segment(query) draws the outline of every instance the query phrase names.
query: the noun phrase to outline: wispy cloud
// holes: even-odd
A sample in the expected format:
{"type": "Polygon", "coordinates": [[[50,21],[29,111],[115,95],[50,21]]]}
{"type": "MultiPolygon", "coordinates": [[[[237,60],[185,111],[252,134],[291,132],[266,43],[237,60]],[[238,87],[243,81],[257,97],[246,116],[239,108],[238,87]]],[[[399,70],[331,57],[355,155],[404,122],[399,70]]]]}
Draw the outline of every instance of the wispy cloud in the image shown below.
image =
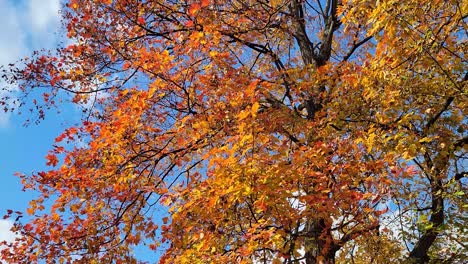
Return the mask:
{"type": "MultiPolygon", "coordinates": [[[[0,0],[0,23],[2,26],[2,34],[0,34],[0,65],[4,65],[16,61],[27,49],[25,43],[26,39],[26,35],[21,26],[21,19],[16,8],[10,1],[0,0]]],[[[0,128],[7,127],[10,115],[10,113],[6,113],[2,110],[0,110],[0,128]]],[[[7,96],[6,92],[1,89],[5,84],[0,82],[1,87],[0,90],[0,98],[7,96]]]]}
{"type": "MultiPolygon", "coordinates": [[[[2,34],[0,34],[0,66],[15,62],[31,53],[34,50],[45,48],[51,48],[56,45],[58,38],[57,34],[60,23],[60,0],[26,0],[22,1],[14,0],[0,0],[0,25],[2,25],[2,34]]],[[[8,127],[10,117],[10,113],[6,113],[0,108],[0,128],[8,127]]],[[[0,98],[8,95],[6,91],[2,90],[8,85],[0,81],[0,98]]],[[[14,90],[13,86],[8,90],[14,90]]]]}
{"type": "MultiPolygon", "coordinates": [[[[0,219],[0,242],[3,241],[11,242],[15,239],[16,235],[12,232],[10,230],[13,225],[13,223],[12,222],[8,220],[0,219]]],[[[0,247],[0,252],[2,249],[2,247],[0,247]]],[[[6,263],[1,261],[0,261],[0,263],[6,263]]]]}
{"type": "Polygon", "coordinates": [[[21,19],[20,14],[16,7],[12,5],[11,1],[0,0],[0,22],[2,25],[2,34],[0,34],[0,63],[4,64],[13,62],[22,54],[27,50],[25,43],[26,37],[26,32],[23,31],[21,24],[21,19]]]}
{"type": "Polygon", "coordinates": [[[4,241],[11,242],[14,240],[15,236],[16,235],[12,232],[10,230],[13,225],[13,223],[12,222],[8,220],[0,219],[0,241],[4,241]]]}
{"type": "Polygon", "coordinates": [[[51,27],[55,27],[59,21],[60,17],[59,15],[60,7],[60,0],[43,0],[39,1],[35,0],[28,0],[28,12],[33,32],[37,32],[37,31],[41,32],[48,31],[51,27]]]}
{"type": "Polygon", "coordinates": [[[57,45],[57,40],[60,38],[58,30],[60,25],[60,0],[28,0],[24,20],[26,23],[23,25],[28,32],[30,41],[30,48],[35,49],[52,48],[57,45]]]}

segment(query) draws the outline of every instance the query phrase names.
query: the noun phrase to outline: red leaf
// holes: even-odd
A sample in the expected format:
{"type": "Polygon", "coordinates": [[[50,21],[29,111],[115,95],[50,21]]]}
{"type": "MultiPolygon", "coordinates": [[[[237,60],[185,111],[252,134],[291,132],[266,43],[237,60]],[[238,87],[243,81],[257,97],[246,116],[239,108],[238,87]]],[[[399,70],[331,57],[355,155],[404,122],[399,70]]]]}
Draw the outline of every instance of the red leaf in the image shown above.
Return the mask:
{"type": "Polygon", "coordinates": [[[49,166],[56,166],[58,163],[58,157],[57,159],[56,155],[49,153],[48,155],[47,153],[46,160],[47,160],[46,165],[49,166]]]}
{"type": "Polygon", "coordinates": [[[209,0],[202,0],[201,3],[201,7],[205,7],[209,5],[209,0]]]}
{"type": "Polygon", "coordinates": [[[188,11],[189,14],[193,16],[194,15],[197,13],[198,13],[198,12],[201,8],[200,4],[195,4],[195,3],[191,5],[188,11]]]}

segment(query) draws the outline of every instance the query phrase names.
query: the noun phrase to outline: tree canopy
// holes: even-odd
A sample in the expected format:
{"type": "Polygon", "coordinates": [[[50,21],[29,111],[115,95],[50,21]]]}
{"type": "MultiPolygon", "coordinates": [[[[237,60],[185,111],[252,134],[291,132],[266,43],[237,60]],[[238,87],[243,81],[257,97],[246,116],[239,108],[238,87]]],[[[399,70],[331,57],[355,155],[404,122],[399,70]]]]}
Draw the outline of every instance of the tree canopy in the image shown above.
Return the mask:
{"type": "MultiPolygon", "coordinates": [[[[59,135],[45,159],[51,170],[19,175],[25,189],[39,191],[39,197],[31,201],[24,222],[21,213],[9,211],[5,217],[17,218],[13,230],[18,233],[16,241],[4,244],[2,259],[11,263],[138,263],[140,258],[131,252],[137,247],[148,247],[160,263],[459,263],[467,261],[466,203],[467,83],[468,2],[457,0],[347,0],[196,1],[100,0],[68,0],[62,11],[63,23],[72,44],[49,52],[38,52],[3,71],[3,79],[20,90],[19,104],[30,111],[31,121],[41,121],[50,109],[62,109],[66,100],[83,107],[82,122],[59,135]]],[[[4,107],[11,109],[8,98],[3,98],[4,107]]]]}

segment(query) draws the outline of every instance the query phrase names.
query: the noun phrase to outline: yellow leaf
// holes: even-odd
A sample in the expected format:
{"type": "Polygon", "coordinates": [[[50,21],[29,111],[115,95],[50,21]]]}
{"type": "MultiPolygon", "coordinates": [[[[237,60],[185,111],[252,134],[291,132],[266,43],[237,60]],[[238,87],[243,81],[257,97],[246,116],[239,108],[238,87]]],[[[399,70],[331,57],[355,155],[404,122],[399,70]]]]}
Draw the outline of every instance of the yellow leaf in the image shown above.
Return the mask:
{"type": "Polygon", "coordinates": [[[260,108],[260,104],[257,102],[255,102],[252,106],[251,113],[253,117],[256,117],[259,109],[260,108]]]}
{"type": "Polygon", "coordinates": [[[420,138],[419,143],[427,143],[432,141],[432,139],[427,137],[425,137],[421,139],[420,138]]]}
{"type": "Polygon", "coordinates": [[[202,120],[202,121],[193,124],[192,127],[196,129],[208,129],[209,127],[209,125],[207,121],[202,120]]]}
{"type": "Polygon", "coordinates": [[[210,51],[209,53],[210,57],[217,57],[215,56],[219,53],[216,51],[210,51]]]}
{"type": "Polygon", "coordinates": [[[246,118],[250,115],[250,112],[246,111],[242,111],[236,116],[240,119],[238,120],[242,120],[246,118]]]}
{"type": "Polygon", "coordinates": [[[367,152],[371,152],[373,147],[373,144],[375,140],[376,135],[375,133],[371,133],[368,137],[366,144],[367,146],[367,152]]]}

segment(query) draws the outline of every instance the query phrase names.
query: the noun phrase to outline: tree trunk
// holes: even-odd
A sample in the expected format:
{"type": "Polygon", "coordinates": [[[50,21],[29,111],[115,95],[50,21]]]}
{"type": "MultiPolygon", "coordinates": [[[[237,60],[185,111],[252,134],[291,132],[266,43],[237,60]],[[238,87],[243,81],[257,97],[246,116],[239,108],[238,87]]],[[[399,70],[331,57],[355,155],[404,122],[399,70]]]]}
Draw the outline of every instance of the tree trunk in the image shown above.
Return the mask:
{"type": "Polygon", "coordinates": [[[411,252],[410,251],[409,257],[410,263],[428,263],[430,259],[428,255],[429,248],[431,247],[440,232],[439,228],[441,227],[444,221],[444,200],[440,193],[436,193],[442,190],[442,182],[437,180],[437,184],[433,184],[432,193],[431,191],[432,201],[431,216],[429,220],[429,224],[432,225],[419,239],[411,252]]]}
{"type": "Polygon", "coordinates": [[[441,161],[438,165],[434,163],[430,155],[426,154],[424,157],[427,168],[434,168],[434,172],[430,174],[426,172],[429,180],[431,189],[430,193],[432,202],[431,207],[431,215],[429,221],[430,228],[427,229],[419,239],[410,253],[408,259],[410,263],[428,263],[430,259],[428,255],[428,251],[433,244],[441,230],[440,229],[444,222],[444,199],[442,195],[444,191],[443,182],[439,177],[445,171],[440,167],[444,167],[448,162],[448,157],[436,157],[441,161]]]}
{"type": "MultiPolygon", "coordinates": [[[[293,23],[293,35],[297,42],[305,65],[312,65],[316,68],[323,66],[328,62],[331,56],[331,50],[334,32],[339,28],[340,24],[337,15],[339,0],[330,0],[326,3],[329,7],[323,17],[324,28],[323,29],[324,33],[320,42],[314,45],[308,36],[304,9],[305,1],[293,0],[289,6],[291,14],[294,18],[293,23]]],[[[320,218],[318,219],[310,219],[306,224],[304,232],[306,239],[304,246],[305,248],[305,256],[306,264],[335,264],[335,255],[340,247],[334,243],[330,228],[332,223],[331,219],[320,218]]],[[[315,119],[315,113],[321,109],[322,105],[319,99],[315,98],[316,94],[323,92],[326,87],[320,86],[314,95],[303,98],[303,101],[300,107],[307,109],[307,119],[315,119]]]]}
{"type": "Polygon", "coordinates": [[[330,225],[322,218],[318,220],[312,220],[307,223],[305,229],[306,240],[305,245],[305,256],[306,264],[335,264],[335,255],[339,248],[339,246],[335,244],[331,232],[330,225]]]}

